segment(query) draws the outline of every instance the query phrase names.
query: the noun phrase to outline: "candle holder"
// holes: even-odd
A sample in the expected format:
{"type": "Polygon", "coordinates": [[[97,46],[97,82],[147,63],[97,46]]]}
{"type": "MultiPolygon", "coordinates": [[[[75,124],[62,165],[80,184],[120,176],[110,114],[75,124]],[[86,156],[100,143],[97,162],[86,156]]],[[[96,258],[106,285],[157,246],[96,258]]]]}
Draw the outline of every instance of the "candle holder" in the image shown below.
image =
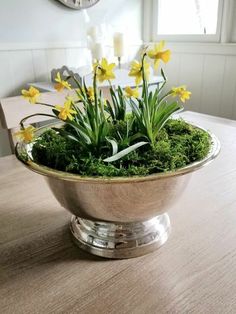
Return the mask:
{"type": "Polygon", "coordinates": [[[119,32],[115,33],[113,38],[114,48],[114,56],[118,57],[118,67],[120,70],[121,66],[121,56],[125,55],[124,54],[124,34],[122,33],[117,33],[119,32]]]}
{"type": "Polygon", "coordinates": [[[118,56],[118,68],[121,69],[121,56],[118,56]]]}

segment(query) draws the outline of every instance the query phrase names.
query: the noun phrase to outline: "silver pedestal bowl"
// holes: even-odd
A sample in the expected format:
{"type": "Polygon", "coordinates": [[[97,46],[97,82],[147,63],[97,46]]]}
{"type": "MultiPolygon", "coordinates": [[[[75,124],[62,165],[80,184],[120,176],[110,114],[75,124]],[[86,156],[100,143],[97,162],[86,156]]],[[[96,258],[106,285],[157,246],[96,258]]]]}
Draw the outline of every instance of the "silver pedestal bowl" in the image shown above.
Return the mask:
{"type": "Polygon", "coordinates": [[[31,152],[32,144],[18,144],[16,148],[16,156],[22,162],[31,170],[45,176],[45,178],[52,192],[60,204],[73,214],[70,226],[73,238],[76,244],[81,248],[93,254],[104,257],[111,258],[127,258],[139,256],[149,253],[156,249],[166,242],[170,233],[170,220],[167,211],[183,192],[191,176],[192,172],[206,165],[214,159],[218,154],[220,150],[220,144],[216,137],[210,133],[212,143],[211,148],[207,156],[202,160],[193,163],[185,167],[172,172],[161,173],[148,176],[138,177],[117,177],[111,178],[89,177],[84,177],[74,174],[58,171],[35,163],[32,159],[31,152]],[[28,156],[28,160],[20,156],[25,152],[28,156]]]}

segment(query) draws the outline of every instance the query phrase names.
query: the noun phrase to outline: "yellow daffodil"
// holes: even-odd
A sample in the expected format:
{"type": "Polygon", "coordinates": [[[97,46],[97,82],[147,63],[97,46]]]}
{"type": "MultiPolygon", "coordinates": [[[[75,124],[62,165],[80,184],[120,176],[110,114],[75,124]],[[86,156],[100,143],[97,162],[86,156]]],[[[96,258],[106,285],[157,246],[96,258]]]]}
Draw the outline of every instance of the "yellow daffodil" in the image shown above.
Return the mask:
{"type": "MultiPolygon", "coordinates": [[[[94,91],[93,86],[92,88],[91,86],[87,88],[87,92],[86,94],[90,101],[94,101],[94,91]]],[[[83,95],[82,97],[81,92],[78,88],[77,90],[77,93],[79,100],[83,100],[83,95]]],[[[84,88],[82,88],[83,93],[85,93],[86,92],[84,88]]]]}
{"type": "Polygon", "coordinates": [[[24,88],[21,92],[23,97],[28,100],[31,104],[35,104],[37,101],[40,95],[40,94],[39,90],[35,88],[32,86],[30,86],[29,90],[24,90],[24,88]]]}
{"type": "Polygon", "coordinates": [[[126,95],[126,97],[131,98],[131,97],[138,98],[139,96],[139,92],[138,87],[137,87],[133,89],[129,86],[128,85],[125,89],[126,95]]]}
{"type": "Polygon", "coordinates": [[[106,59],[107,58],[102,58],[101,62],[99,64],[98,62],[93,64],[94,71],[96,71],[96,76],[99,82],[101,83],[105,81],[106,80],[110,80],[115,79],[114,69],[115,67],[115,63],[110,63],[110,65],[106,59]]]}
{"type": "Polygon", "coordinates": [[[30,143],[33,140],[35,131],[36,129],[31,125],[26,128],[23,128],[19,131],[14,134],[15,136],[21,140],[22,140],[26,143],[30,143]]]}
{"type": "Polygon", "coordinates": [[[59,72],[58,72],[56,77],[55,80],[57,82],[54,87],[58,92],[62,91],[65,88],[70,90],[71,89],[71,85],[66,81],[61,79],[61,76],[59,72]]]}
{"type": "Polygon", "coordinates": [[[88,98],[92,101],[94,100],[94,91],[93,87],[88,87],[87,90],[87,94],[88,98]]]}
{"type": "Polygon", "coordinates": [[[190,92],[186,90],[186,86],[180,86],[178,87],[173,87],[171,90],[171,95],[174,97],[178,96],[182,102],[184,102],[190,98],[191,92],[190,92]]]}
{"type": "Polygon", "coordinates": [[[58,117],[62,120],[64,120],[64,121],[68,119],[71,120],[73,120],[73,118],[72,114],[76,114],[76,112],[73,108],[72,110],[73,101],[69,97],[64,104],[64,106],[57,105],[56,104],[55,109],[60,112],[59,113],[58,117]]]}
{"type": "MultiPolygon", "coordinates": [[[[131,66],[130,71],[128,75],[134,77],[135,77],[135,84],[138,85],[141,83],[142,79],[142,64],[140,63],[136,60],[134,60],[131,64],[131,66]]],[[[148,80],[150,73],[150,64],[145,61],[147,60],[144,60],[144,69],[145,79],[148,80]]]]}
{"type": "Polygon", "coordinates": [[[159,65],[160,60],[161,60],[165,63],[167,63],[170,59],[170,54],[171,54],[170,50],[163,50],[165,43],[166,42],[162,41],[158,44],[155,44],[153,49],[151,49],[147,52],[147,56],[148,54],[149,58],[154,59],[154,68],[157,69],[159,65]]]}

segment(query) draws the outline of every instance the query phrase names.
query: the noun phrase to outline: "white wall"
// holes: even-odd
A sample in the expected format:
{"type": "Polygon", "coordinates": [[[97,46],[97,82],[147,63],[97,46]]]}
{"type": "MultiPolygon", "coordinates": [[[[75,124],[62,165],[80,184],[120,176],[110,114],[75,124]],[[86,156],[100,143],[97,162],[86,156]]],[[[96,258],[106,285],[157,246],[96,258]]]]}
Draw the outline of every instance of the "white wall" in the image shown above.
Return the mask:
{"type": "Polygon", "coordinates": [[[187,87],[192,93],[191,99],[186,103],[185,107],[186,109],[236,120],[236,44],[205,44],[207,43],[197,44],[170,43],[168,45],[172,52],[172,57],[170,62],[166,65],[165,70],[169,80],[169,86],[187,85],[187,87]]]}
{"type": "MultiPolygon", "coordinates": [[[[49,81],[51,69],[65,65],[76,67],[87,64],[90,60],[90,55],[87,49],[86,34],[86,29],[92,25],[98,25],[103,24],[103,27],[109,26],[110,31],[125,31],[129,40],[130,47],[127,58],[131,58],[137,49],[136,44],[140,42],[142,31],[142,0],[102,0],[95,6],[87,10],[90,22],[86,20],[84,12],[69,9],[64,6],[55,0],[8,0],[6,1],[1,1],[0,10],[0,99],[9,96],[18,95],[26,83],[37,81],[49,81]]],[[[10,149],[7,136],[6,131],[0,129],[0,156],[6,155],[10,153],[10,149]]],[[[107,47],[106,52],[107,56],[112,56],[113,52],[111,47],[107,47]]]]}
{"type": "Polygon", "coordinates": [[[142,0],[100,0],[100,2],[87,10],[88,15],[90,18],[90,22],[86,22],[84,11],[73,10],[66,7],[56,0],[8,0],[6,1],[1,1],[0,12],[0,44],[7,43],[13,44],[20,43],[43,43],[47,45],[51,43],[66,42],[80,42],[85,40],[86,34],[86,29],[89,24],[97,24],[106,23],[115,28],[125,30],[130,34],[132,34],[131,38],[141,38],[141,14],[142,0]]]}
{"type": "Polygon", "coordinates": [[[236,42],[236,5],[234,1],[234,5],[232,17],[232,29],[230,30],[231,32],[231,38],[232,42],[236,42]]]}

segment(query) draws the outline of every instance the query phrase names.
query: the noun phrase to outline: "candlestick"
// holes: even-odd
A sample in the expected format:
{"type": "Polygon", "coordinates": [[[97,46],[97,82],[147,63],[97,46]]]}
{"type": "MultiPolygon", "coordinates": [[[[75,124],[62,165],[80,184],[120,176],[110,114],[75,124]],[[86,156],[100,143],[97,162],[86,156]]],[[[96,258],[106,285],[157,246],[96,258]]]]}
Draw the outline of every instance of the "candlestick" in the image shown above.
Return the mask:
{"type": "Polygon", "coordinates": [[[114,48],[114,55],[117,57],[122,57],[124,54],[124,34],[122,33],[115,33],[113,38],[114,48]]]}
{"type": "Polygon", "coordinates": [[[118,57],[118,68],[121,69],[121,57],[118,57]]]}

